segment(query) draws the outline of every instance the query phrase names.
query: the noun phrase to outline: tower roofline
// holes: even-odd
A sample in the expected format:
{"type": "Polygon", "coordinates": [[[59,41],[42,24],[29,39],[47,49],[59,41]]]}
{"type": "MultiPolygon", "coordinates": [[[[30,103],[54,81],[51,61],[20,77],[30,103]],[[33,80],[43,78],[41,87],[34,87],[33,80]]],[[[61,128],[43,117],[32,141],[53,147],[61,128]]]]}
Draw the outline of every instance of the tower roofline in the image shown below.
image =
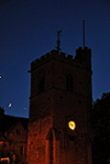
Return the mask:
{"type": "Polygon", "coordinates": [[[47,53],[39,58],[35,60],[31,63],[31,71],[43,65],[44,64],[45,64],[51,60],[54,59],[64,62],[65,62],[69,63],[68,62],[77,66],[79,66],[83,68],[86,68],[85,61],[86,61],[85,58],[88,54],[88,57],[91,57],[91,49],[87,47],[78,47],[80,48],[76,49],[76,54],[75,56],[62,52],[59,53],[57,50],[53,50],[48,53],[47,53]],[[84,57],[80,57],[81,55],[86,56],[84,57]]]}

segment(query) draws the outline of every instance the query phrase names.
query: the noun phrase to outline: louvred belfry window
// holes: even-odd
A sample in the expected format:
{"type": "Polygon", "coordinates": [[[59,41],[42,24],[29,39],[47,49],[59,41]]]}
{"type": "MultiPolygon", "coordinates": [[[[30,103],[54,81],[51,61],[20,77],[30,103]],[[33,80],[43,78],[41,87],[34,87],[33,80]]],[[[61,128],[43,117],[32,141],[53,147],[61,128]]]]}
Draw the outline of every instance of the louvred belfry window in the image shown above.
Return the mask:
{"type": "Polygon", "coordinates": [[[45,77],[43,75],[40,79],[39,86],[39,91],[42,92],[45,90],[45,77]]]}
{"type": "Polygon", "coordinates": [[[66,78],[66,89],[69,91],[73,91],[73,78],[71,74],[68,74],[66,78]]]}

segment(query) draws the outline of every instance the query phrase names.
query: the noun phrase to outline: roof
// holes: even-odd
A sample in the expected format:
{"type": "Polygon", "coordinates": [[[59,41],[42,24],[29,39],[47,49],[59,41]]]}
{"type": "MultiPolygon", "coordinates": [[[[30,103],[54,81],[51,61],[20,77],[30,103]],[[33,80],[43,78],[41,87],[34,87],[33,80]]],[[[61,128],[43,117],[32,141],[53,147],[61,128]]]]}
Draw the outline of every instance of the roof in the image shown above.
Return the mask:
{"type": "Polygon", "coordinates": [[[7,131],[14,126],[19,122],[23,125],[24,129],[27,129],[28,127],[28,118],[16,117],[8,115],[2,115],[2,117],[0,117],[0,131],[4,133],[5,132],[7,131]]]}

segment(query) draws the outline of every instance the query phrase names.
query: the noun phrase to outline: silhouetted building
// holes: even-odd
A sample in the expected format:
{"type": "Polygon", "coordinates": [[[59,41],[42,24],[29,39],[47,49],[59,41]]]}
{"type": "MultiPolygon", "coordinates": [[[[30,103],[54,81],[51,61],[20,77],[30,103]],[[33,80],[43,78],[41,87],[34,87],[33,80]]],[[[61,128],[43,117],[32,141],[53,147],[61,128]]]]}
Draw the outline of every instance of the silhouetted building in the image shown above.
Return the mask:
{"type": "Polygon", "coordinates": [[[30,113],[28,137],[28,145],[27,160],[28,164],[83,164],[92,164],[91,151],[91,138],[89,126],[89,111],[92,106],[91,81],[91,77],[92,73],[91,68],[91,50],[86,47],[84,48],[78,48],[76,51],[76,55],[73,60],[73,56],[53,50],[40,58],[36,60],[31,63],[31,85],[30,108],[30,113]]]}
{"type": "Polygon", "coordinates": [[[0,109],[0,163],[9,163],[13,164],[18,163],[23,164],[21,163],[26,163],[27,144],[27,137],[28,123],[28,119],[25,118],[15,117],[7,115],[4,114],[4,111],[1,107],[0,109]]]}

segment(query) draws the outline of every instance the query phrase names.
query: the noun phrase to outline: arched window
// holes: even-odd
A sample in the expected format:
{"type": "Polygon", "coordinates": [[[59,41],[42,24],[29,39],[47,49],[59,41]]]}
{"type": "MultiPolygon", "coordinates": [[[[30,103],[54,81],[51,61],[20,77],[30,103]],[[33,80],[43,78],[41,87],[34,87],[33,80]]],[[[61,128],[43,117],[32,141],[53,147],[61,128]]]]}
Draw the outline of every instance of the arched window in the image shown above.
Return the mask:
{"type": "Polygon", "coordinates": [[[45,89],[45,77],[43,76],[40,77],[39,86],[39,92],[43,92],[45,89]]]}
{"type": "Polygon", "coordinates": [[[73,79],[72,75],[68,74],[66,78],[66,89],[69,91],[73,91],[73,79]]]}

